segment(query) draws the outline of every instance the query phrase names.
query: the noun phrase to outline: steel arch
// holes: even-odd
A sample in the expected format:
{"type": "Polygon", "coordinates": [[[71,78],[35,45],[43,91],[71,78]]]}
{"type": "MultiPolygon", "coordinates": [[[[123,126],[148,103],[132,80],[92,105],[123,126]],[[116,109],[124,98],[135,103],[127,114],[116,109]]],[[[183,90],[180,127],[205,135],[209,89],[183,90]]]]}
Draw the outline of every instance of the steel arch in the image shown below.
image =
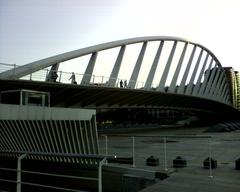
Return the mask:
{"type": "Polygon", "coordinates": [[[159,41],[159,46],[144,86],[143,89],[148,90],[152,90],[153,79],[156,74],[156,69],[158,65],[159,59],[164,48],[164,43],[168,41],[172,41],[173,45],[164,68],[164,71],[160,79],[159,85],[155,89],[156,91],[174,93],[187,95],[206,98],[228,104],[230,104],[229,86],[223,69],[217,57],[207,48],[202,45],[193,42],[183,38],[167,36],[150,36],[148,37],[140,37],[121,40],[105,43],[84,48],[50,57],[24,65],[14,69],[4,72],[0,74],[0,79],[17,79],[50,66],[52,66],[52,70],[57,70],[60,63],[76,58],[87,55],[91,55],[88,65],[81,82],[81,85],[88,85],[90,81],[97,58],[98,52],[114,48],[119,47],[120,49],[110,76],[108,82],[107,86],[114,87],[115,85],[124,55],[126,46],[133,44],[142,43],[142,47],[139,54],[130,79],[128,81],[128,88],[135,88],[141,66],[148,43],[154,41],[159,41]],[[181,57],[180,57],[171,82],[170,86],[166,86],[166,79],[168,78],[169,72],[176,49],[179,42],[184,43],[184,47],[181,52],[181,57]],[[187,65],[180,83],[179,85],[176,83],[179,76],[180,71],[182,67],[182,63],[186,56],[186,51],[190,45],[193,46],[187,65]],[[190,73],[190,69],[193,65],[193,58],[196,57],[196,49],[200,49],[201,51],[199,55],[192,74],[190,73]],[[206,51],[206,55],[204,63],[201,69],[199,69],[199,64],[203,59],[201,54],[206,51]],[[201,71],[198,77],[195,76],[197,70],[201,71]],[[190,78],[189,82],[186,81],[190,78]]]}

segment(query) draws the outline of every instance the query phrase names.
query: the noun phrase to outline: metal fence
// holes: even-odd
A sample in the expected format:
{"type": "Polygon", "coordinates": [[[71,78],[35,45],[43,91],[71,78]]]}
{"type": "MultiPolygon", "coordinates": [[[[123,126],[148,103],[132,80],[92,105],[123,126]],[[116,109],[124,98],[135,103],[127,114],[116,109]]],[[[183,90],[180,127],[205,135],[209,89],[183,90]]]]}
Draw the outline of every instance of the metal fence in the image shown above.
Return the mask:
{"type": "MultiPolygon", "coordinates": [[[[102,167],[107,161],[107,156],[91,155],[68,154],[50,153],[42,153],[20,152],[13,152],[7,151],[9,152],[2,152],[1,150],[1,156],[6,156],[13,157],[17,156],[17,169],[13,168],[5,167],[0,167],[0,172],[4,172],[6,177],[4,178],[0,178],[0,182],[8,183],[12,183],[16,184],[16,192],[21,192],[23,186],[33,186],[39,188],[44,188],[47,190],[70,191],[75,192],[79,192],[83,190],[81,190],[68,188],[44,184],[31,182],[22,179],[22,174],[38,175],[52,177],[56,179],[62,178],[80,180],[89,180],[97,182],[98,190],[98,192],[102,192],[102,167]],[[28,158],[32,159],[37,156],[43,156],[47,157],[49,156],[53,158],[70,158],[77,162],[78,161],[94,161],[98,162],[97,164],[97,168],[98,176],[96,177],[90,177],[71,175],[51,173],[36,171],[28,170],[24,170],[22,167],[22,160],[28,158]],[[16,174],[16,180],[7,178],[11,174],[16,174]]],[[[1,187],[0,185],[0,190],[2,190],[1,187]]]]}
{"type": "Polygon", "coordinates": [[[110,155],[115,155],[118,157],[130,157],[133,159],[131,167],[141,168],[146,169],[153,169],[160,170],[164,172],[169,171],[175,168],[173,160],[180,157],[187,162],[186,166],[191,168],[195,168],[200,170],[204,170],[204,173],[206,176],[213,177],[213,171],[211,163],[213,161],[209,161],[210,165],[209,165],[208,169],[203,169],[203,163],[207,158],[211,159],[215,159],[215,154],[213,148],[213,142],[211,136],[203,135],[198,136],[190,135],[184,136],[166,135],[162,136],[150,135],[137,135],[133,136],[119,135],[103,135],[99,138],[100,150],[101,154],[110,155]],[[150,167],[146,165],[147,159],[152,156],[160,162],[156,166],[150,167]]]}
{"type": "MultiPolygon", "coordinates": [[[[108,84],[110,77],[104,76],[100,76],[92,74],[89,74],[90,82],[86,84],[82,81],[82,80],[84,76],[88,76],[89,75],[85,74],[74,73],[76,82],[76,84],[86,85],[99,86],[109,87],[109,84],[108,84]]],[[[41,81],[46,81],[47,78],[50,72],[50,68],[46,68],[30,74],[20,78],[20,79],[24,80],[41,81]]],[[[72,76],[72,72],[65,72],[60,70],[56,71],[52,70],[52,72],[56,72],[57,76],[56,82],[61,83],[70,84],[72,83],[71,76],[72,76]]],[[[0,63],[0,73],[14,68],[21,67],[15,64],[8,64],[0,63]]],[[[141,81],[136,81],[135,89],[142,89],[144,86],[145,82],[141,81]]],[[[123,82],[127,79],[115,78],[116,82],[114,86],[115,87],[121,87],[120,83],[121,79],[123,82]]],[[[153,83],[152,88],[156,88],[158,86],[154,84],[153,83]]],[[[124,86],[125,85],[121,86],[124,87],[124,86]]],[[[13,71],[14,74],[14,69],[13,71]]]]}

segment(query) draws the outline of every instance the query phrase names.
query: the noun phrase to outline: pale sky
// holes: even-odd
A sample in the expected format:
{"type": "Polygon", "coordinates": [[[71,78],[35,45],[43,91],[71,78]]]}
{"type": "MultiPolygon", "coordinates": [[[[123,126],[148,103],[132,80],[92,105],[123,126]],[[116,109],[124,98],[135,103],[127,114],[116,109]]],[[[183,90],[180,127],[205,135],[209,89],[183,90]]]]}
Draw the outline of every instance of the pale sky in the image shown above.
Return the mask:
{"type": "Polygon", "coordinates": [[[240,55],[240,29],[239,25],[240,13],[240,0],[0,0],[0,63],[16,64],[21,65],[58,54],[101,43],[113,41],[128,38],[144,36],[175,36],[184,38],[203,45],[212,51],[220,61],[223,66],[232,66],[235,70],[240,71],[239,55],[240,55]]]}

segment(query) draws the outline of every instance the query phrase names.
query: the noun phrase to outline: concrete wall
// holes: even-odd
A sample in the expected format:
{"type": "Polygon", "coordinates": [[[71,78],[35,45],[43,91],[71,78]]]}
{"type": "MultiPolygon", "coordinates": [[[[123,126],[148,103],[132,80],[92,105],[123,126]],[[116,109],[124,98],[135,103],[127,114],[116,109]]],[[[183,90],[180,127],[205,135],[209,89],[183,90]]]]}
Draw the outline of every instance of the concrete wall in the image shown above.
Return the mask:
{"type": "Polygon", "coordinates": [[[46,107],[32,106],[20,105],[0,104],[0,120],[90,120],[92,117],[92,115],[96,115],[96,110],[86,109],[61,108],[51,107],[46,107]]]}

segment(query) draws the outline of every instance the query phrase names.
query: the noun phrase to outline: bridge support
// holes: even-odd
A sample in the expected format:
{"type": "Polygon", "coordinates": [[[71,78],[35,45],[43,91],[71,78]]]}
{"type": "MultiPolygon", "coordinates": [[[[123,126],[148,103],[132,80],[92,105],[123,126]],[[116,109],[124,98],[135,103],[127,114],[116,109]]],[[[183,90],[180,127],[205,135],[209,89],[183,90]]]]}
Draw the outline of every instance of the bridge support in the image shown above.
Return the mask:
{"type": "Polygon", "coordinates": [[[142,63],[146,49],[147,45],[147,42],[144,42],[142,46],[141,50],[136,63],[130,79],[128,86],[128,88],[135,88],[136,83],[139,73],[142,63]]]}
{"type": "Polygon", "coordinates": [[[164,41],[161,41],[160,43],[157,51],[152,65],[149,73],[145,84],[144,89],[149,90],[151,87],[155,74],[158,64],[159,60],[162,50],[164,43],[164,41]]]}
{"type": "Polygon", "coordinates": [[[185,93],[185,86],[186,82],[190,69],[192,62],[196,49],[196,45],[194,45],[192,52],[190,57],[186,68],[184,74],[180,85],[178,91],[178,93],[183,94],[185,93]]]}
{"type": "Polygon", "coordinates": [[[205,90],[207,85],[210,74],[211,66],[212,68],[213,59],[214,58],[212,58],[208,67],[208,68],[205,73],[206,73],[204,77],[203,84],[202,82],[199,92],[198,96],[199,95],[201,97],[205,96],[204,95],[205,90]]]}
{"type": "Polygon", "coordinates": [[[214,68],[213,68],[208,71],[209,77],[207,80],[207,85],[203,96],[207,98],[208,98],[210,93],[210,89],[213,83],[214,79],[215,78],[216,78],[217,65],[215,64],[214,68]]]}
{"type": "Polygon", "coordinates": [[[81,85],[85,85],[90,83],[94,68],[96,62],[97,56],[97,54],[99,53],[96,52],[92,53],[92,55],[89,61],[88,65],[86,69],[83,77],[81,83],[81,85]]]}
{"type": "Polygon", "coordinates": [[[183,60],[185,56],[186,51],[188,44],[189,43],[185,43],[183,50],[181,54],[181,56],[178,62],[177,68],[176,69],[172,80],[169,88],[169,92],[173,93],[177,92],[175,91],[177,84],[177,80],[182,66],[183,60]]]}
{"type": "Polygon", "coordinates": [[[193,96],[197,96],[200,90],[200,89],[202,78],[203,77],[206,66],[209,56],[209,54],[207,54],[205,58],[204,63],[201,70],[200,74],[199,74],[197,82],[195,86],[194,87],[193,92],[193,96]]]}
{"type": "Polygon", "coordinates": [[[164,92],[165,91],[164,88],[165,90],[165,85],[169,72],[169,71],[173,57],[176,49],[177,43],[177,41],[174,41],[174,43],[172,47],[171,52],[168,58],[168,60],[163,72],[162,77],[161,79],[158,87],[157,90],[160,91],[164,92]]]}
{"type": "Polygon", "coordinates": [[[196,75],[199,65],[200,61],[202,57],[203,51],[203,49],[202,49],[199,55],[197,62],[195,66],[192,74],[188,85],[186,91],[186,95],[192,95],[193,90],[194,82],[196,75]]]}
{"type": "Polygon", "coordinates": [[[116,87],[115,86],[119,72],[123,57],[125,52],[126,47],[127,46],[123,45],[120,50],[114,66],[113,70],[112,70],[108,84],[108,86],[112,87],[116,87]]]}
{"type": "Polygon", "coordinates": [[[216,70],[216,72],[213,83],[211,86],[209,93],[209,98],[210,96],[213,100],[214,98],[214,93],[216,90],[218,80],[219,82],[220,76],[219,78],[220,74],[220,70],[221,71],[219,67],[217,67],[216,70]]]}

